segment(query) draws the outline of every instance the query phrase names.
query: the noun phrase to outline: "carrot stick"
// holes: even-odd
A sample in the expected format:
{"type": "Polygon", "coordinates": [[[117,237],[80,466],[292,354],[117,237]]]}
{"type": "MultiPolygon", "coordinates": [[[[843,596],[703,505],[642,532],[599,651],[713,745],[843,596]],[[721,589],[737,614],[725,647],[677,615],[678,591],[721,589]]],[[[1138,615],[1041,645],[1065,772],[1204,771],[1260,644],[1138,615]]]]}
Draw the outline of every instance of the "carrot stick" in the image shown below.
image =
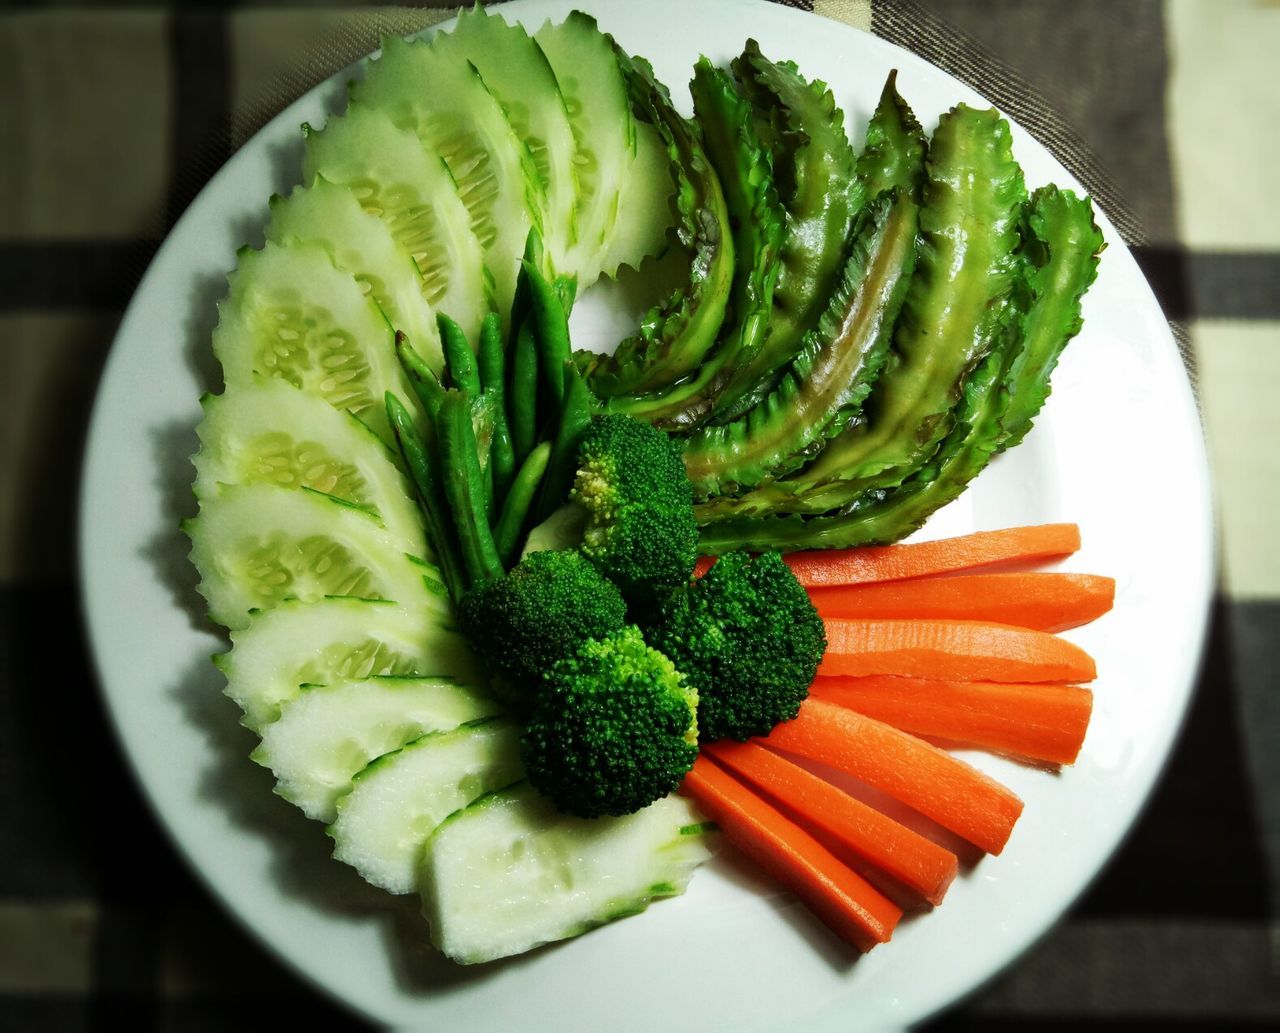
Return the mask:
{"type": "Polygon", "coordinates": [[[831,766],[893,797],[989,853],[998,854],[1003,848],[1024,805],[1017,796],[985,774],[944,751],[893,727],[813,696],[802,704],[798,718],[775,726],[763,744],[831,766]]]}
{"type": "Polygon", "coordinates": [[[859,678],[817,677],[811,689],[812,697],[843,706],[907,732],[966,743],[1025,758],[1059,764],[1073,764],[1085,739],[1093,702],[1092,692],[1078,686],[976,682],[872,676],[859,678]]]}
{"type": "Polygon", "coordinates": [[[752,742],[740,743],[727,740],[703,746],[703,752],[738,776],[747,779],[781,802],[811,830],[836,842],[935,905],[939,904],[959,869],[956,855],[782,756],[752,742]]]}
{"type": "Polygon", "coordinates": [[[809,596],[822,617],[845,618],[927,618],[978,620],[1054,632],[1086,624],[1107,612],[1113,606],[1115,582],[1112,578],[1086,574],[1018,572],[935,577],[848,586],[810,587],[809,596]]]}
{"type": "Polygon", "coordinates": [[[717,557],[709,556],[702,556],[697,559],[693,574],[694,579],[699,579],[707,573],[716,561],[717,557]]]}
{"type": "Polygon", "coordinates": [[[1046,559],[1074,553],[1080,546],[1079,528],[1074,524],[1046,524],[975,533],[964,536],[927,542],[837,550],[819,550],[789,553],[784,558],[802,584],[809,586],[858,584],[933,575],[991,565],[1046,559]]]}
{"type": "Polygon", "coordinates": [[[812,836],[706,757],[700,754],[681,787],[720,828],[729,839],[769,874],[786,885],[837,934],[865,952],[877,943],[888,941],[903,911],[853,871],[812,836]]]}
{"type": "Polygon", "coordinates": [[[1093,680],[1097,674],[1093,659],[1080,647],[1045,632],[975,621],[939,620],[848,620],[832,618],[824,621],[828,646],[816,673],[823,676],[893,675],[971,681],[1032,682],[1072,682],[1093,680]]]}

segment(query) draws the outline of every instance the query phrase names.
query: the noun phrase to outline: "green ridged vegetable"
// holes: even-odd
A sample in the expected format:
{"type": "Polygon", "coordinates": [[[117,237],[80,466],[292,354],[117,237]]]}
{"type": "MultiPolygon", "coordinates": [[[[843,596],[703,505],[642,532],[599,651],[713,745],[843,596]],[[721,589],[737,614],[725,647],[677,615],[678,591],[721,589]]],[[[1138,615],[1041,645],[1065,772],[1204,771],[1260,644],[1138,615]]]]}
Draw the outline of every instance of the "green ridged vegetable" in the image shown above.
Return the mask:
{"type": "Polygon", "coordinates": [[[808,518],[793,516],[762,521],[727,521],[704,529],[703,547],[712,553],[738,546],[749,548],[834,548],[894,542],[918,529],[934,511],[956,498],[996,454],[1022,440],[1049,392],[1048,378],[1062,350],[1081,328],[1080,300],[1094,278],[1103,244],[1088,200],[1051,186],[1037,190],[1031,199],[1024,226],[1024,273],[1015,288],[1015,307],[1022,313],[975,372],[967,379],[951,432],[930,462],[899,487],[867,497],[849,511],[837,515],[808,518]]]}
{"type": "Polygon", "coordinates": [[[793,62],[772,62],[762,54],[756,40],[748,40],[743,53],[731,63],[737,81],[752,106],[757,133],[771,154],[776,188],[787,219],[780,250],[780,274],[774,290],[767,338],[754,358],[740,365],[718,398],[713,423],[727,423],[743,415],[775,388],[785,368],[796,356],[805,334],[815,327],[840,283],[854,217],[863,204],[885,187],[868,191],[856,173],[856,157],[845,132],[844,116],[824,82],[805,80],[793,62]]]}
{"type": "Polygon", "coordinates": [[[691,256],[689,283],[647,313],[636,335],[622,341],[612,356],[580,353],[580,364],[594,393],[603,399],[649,390],[693,374],[714,346],[723,323],[734,280],[734,241],[724,193],[703,147],[696,125],[683,118],[672,106],[667,88],[654,79],[651,67],[642,59],[629,57],[618,50],[618,61],[626,80],[632,107],[655,127],[665,143],[675,180],[676,237],[691,256]]]}
{"type": "Polygon", "coordinates": [[[921,221],[920,256],[885,369],[864,409],[864,419],[844,429],[808,467],[737,500],[724,500],[699,512],[701,523],[728,517],[759,517],[788,512],[822,514],[855,504],[865,493],[900,485],[929,459],[951,428],[966,376],[978,367],[1016,313],[1007,302],[1019,271],[1018,226],[1026,193],[1021,171],[1012,155],[1009,127],[994,110],[977,110],[961,104],[942,117],[931,144],[921,221]]]}
{"type": "Polygon", "coordinates": [[[842,277],[817,327],[805,336],[803,347],[774,391],[748,414],[731,424],[702,427],[685,440],[684,465],[696,492],[703,497],[736,492],[798,468],[858,412],[883,365],[894,326],[915,266],[919,207],[908,193],[881,196],[865,211],[842,277]]]}
{"type": "Polygon", "coordinates": [[[640,418],[664,429],[680,430],[698,426],[710,417],[720,395],[761,349],[769,330],[773,291],[781,269],[779,258],[785,216],[774,188],[769,156],[755,131],[751,107],[738,91],[731,77],[704,58],[698,61],[690,87],[697,119],[703,131],[707,154],[722,186],[733,233],[735,264],[728,318],[714,347],[687,379],[667,388],[649,372],[640,387],[664,389],[652,394],[613,396],[606,408],[640,418]]]}
{"type": "Polygon", "coordinates": [[[896,68],[888,76],[875,112],[868,126],[863,152],[859,155],[856,165],[857,176],[867,197],[873,197],[884,190],[902,186],[918,192],[923,183],[928,145],[922,129],[910,108],[896,89],[896,68]]]}

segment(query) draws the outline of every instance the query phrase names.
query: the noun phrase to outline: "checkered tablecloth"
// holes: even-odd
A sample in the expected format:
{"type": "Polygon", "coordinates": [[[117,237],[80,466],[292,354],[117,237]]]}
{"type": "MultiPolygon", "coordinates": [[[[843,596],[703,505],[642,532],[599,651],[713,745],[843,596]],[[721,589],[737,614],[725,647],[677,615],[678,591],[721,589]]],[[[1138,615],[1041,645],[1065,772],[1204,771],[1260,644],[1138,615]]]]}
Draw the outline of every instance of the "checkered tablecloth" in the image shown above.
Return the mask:
{"type": "MultiPolygon", "coordinates": [[[[288,100],[376,45],[380,33],[408,33],[450,16],[443,8],[16,4],[0,15],[0,740],[0,1030],[211,1030],[271,1022],[359,1028],[361,1022],[284,970],[206,896],[147,811],[108,730],[80,630],[72,541],[79,454],[95,385],[123,307],[166,230],[223,161],[288,100]]],[[[1129,840],[1064,922],[1006,972],[930,1027],[1140,1025],[1161,1029],[1280,1023],[1276,906],[1280,865],[1280,533],[1280,205],[1274,202],[1280,120],[1280,9],[1273,0],[932,0],[919,6],[887,0],[788,0],[908,47],[973,85],[1032,129],[1084,181],[1130,242],[1179,334],[1199,392],[1214,469],[1220,517],[1222,575],[1203,675],[1171,766],[1129,840]]]]}

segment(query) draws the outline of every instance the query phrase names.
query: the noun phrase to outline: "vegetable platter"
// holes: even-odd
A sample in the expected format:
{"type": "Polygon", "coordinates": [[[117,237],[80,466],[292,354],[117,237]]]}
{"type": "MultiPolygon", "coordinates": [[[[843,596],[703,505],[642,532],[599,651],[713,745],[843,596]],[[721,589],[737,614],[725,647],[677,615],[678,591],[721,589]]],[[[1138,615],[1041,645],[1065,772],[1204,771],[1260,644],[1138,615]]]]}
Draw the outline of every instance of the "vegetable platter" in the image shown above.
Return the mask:
{"type": "MultiPolygon", "coordinates": [[[[427,948],[414,898],[388,899],[330,860],[328,839],[271,792],[272,777],[244,760],[254,742],[222,695],[223,679],[207,658],[225,648],[204,622],[176,523],[191,514],[190,469],[201,395],[218,384],[208,339],[237,249],[262,231],[266,196],[290,192],[303,165],[299,124],[320,125],[340,105],[349,73],[340,74],[287,109],[233,158],[192,205],[159,252],[122,324],[94,409],[82,493],[81,538],[84,597],[92,645],[116,730],[146,792],[180,848],[217,894],[261,939],[319,987],[377,1021],[408,1027],[596,1029],[605,1008],[618,1029],[851,1029],[907,1025],[943,1007],[1007,964],[1062,913],[1114,849],[1146,797],[1173,740],[1199,658],[1211,580],[1211,523],[1203,447],[1190,391],[1168,328],[1132,259],[1100,215],[1109,252],[1084,303],[1085,326],[1054,373],[1052,397],[1025,441],[987,468],[965,495],[934,516],[916,537],[934,539],[981,529],[1066,521],[1079,523],[1084,543],[1069,569],[1110,574],[1117,579],[1116,609],[1103,621],[1065,634],[1099,660],[1092,725],[1077,764],[1054,774],[972,750],[960,755],[1017,793],[1027,807],[1003,853],[962,869],[942,908],[903,920],[890,946],[858,959],[790,896],[727,849],[698,873],[686,894],[567,943],[475,969],[459,969],[427,948]]],[[[925,124],[960,101],[985,109],[984,99],[919,59],[868,35],[774,5],[709,0],[693,7],[665,0],[654,5],[582,4],[628,52],[645,56],[685,113],[691,106],[682,87],[700,54],[726,66],[750,35],[771,55],[830,85],[855,141],[861,139],[888,71],[925,124]]],[[[574,345],[603,348],[635,327],[622,293],[603,287],[585,292],[573,309],[574,345]]],[[[1031,187],[1051,182],[1083,192],[1031,137],[1013,125],[1013,149],[1031,187]]],[[[519,0],[500,11],[531,28],[566,17],[573,4],[519,0]]]]}

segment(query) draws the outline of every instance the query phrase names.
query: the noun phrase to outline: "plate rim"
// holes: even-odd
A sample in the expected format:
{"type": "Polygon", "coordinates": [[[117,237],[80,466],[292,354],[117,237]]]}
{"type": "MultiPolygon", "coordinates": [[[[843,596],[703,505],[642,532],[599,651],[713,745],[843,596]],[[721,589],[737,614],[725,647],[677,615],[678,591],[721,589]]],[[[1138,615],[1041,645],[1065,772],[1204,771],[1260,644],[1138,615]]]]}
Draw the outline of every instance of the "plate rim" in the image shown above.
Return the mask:
{"type": "MultiPolygon", "coordinates": [[[[154,255],[123,314],[96,391],[87,428],[76,508],[76,565],[80,614],[96,681],[110,725],[130,773],[155,818],[197,879],[255,940],[309,984],[341,1006],[379,1022],[387,1018],[329,986],[265,932],[214,879],[200,856],[189,848],[129,745],[123,712],[118,709],[108,684],[100,617],[95,616],[91,597],[94,533],[89,505],[94,493],[94,460],[103,450],[110,415],[110,390],[134,322],[159,271],[165,269],[183,229],[206,196],[215,194],[242,154],[264,146],[296,118],[290,114],[309,99],[333,90],[364,63],[371,54],[333,74],[298,97],[254,133],[210,179],[172,227],[154,255]]],[[[1096,878],[1135,829],[1140,814],[1149,806],[1155,782],[1165,769],[1184,728],[1191,698],[1205,657],[1218,563],[1216,517],[1213,505],[1211,473],[1199,418],[1199,446],[1194,472],[1202,487],[1199,521],[1205,535],[1198,551],[1204,561],[1201,591],[1193,593],[1198,603],[1193,662],[1178,693],[1176,719],[1154,746],[1158,759],[1139,788],[1136,805],[1124,817],[1121,834],[1110,844],[1101,863],[1046,918],[1011,945],[987,972],[958,993],[944,993],[923,1011],[914,1011],[902,1021],[919,1022],[979,991],[1050,930],[1096,878]]],[[[512,0],[493,10],[531,24],[547,10],[565,11],[576,6],[604,19],[613,8],[607,0],[512,0]]],[[[956,84],[963,91],[980,96],[977,90],[913,52],[857,27],[831,21],[832,31],[859,33],[875,47],[888,48],[909,64],[918,63],[956,84]]],[[[767,16],[810,21],[823,15],[755,0],[703,0],[699,7],[771,12],[767,16]]],[[[1104,211],[1096,214],[1108,242],[1110,260],[1121,255],[1137,269],[1135,261],[1104,211]]],[[[1184,366],[1181,384],[1192,414],[1197,414],[1193,391],[1184,366]]],[[[1164,342],[1180,360],[1175,340],[1161,313],[1164,342]]],[[[457,19],[450,18],[420,31],[421,36],[448,29],[457,19]]],[[[1044,148],[1066,174],[1061,183],[1081,189],[1076,177],[1044,148]]],[[[1001,109],[1002,116],[1042,147],[1036,136],[1001,109]]],[[[1149,284],[1143,301],[1161,312],[1149,284]]]]}

